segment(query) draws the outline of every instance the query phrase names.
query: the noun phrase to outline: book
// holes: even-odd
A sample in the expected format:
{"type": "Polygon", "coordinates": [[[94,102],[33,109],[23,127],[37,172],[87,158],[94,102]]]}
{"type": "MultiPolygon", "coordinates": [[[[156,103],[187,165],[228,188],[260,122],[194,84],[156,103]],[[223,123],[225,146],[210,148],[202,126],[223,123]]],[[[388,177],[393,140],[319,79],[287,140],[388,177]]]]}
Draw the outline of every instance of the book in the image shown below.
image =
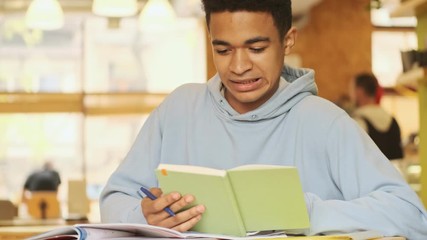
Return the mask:
{"type": "MultiPolygon", "coordinates": [[[[107,224],[98,223],[100,224],[77,224],[70,226],[66,226],[57,228],[37,235],[29,238],[26,240],[60,240],[58,239],[67,240],[88,240],[111,239],[185,239],[189,238],[194,239],[242,239],[237,237],[217,234],[208,234],[196,232],[179,232],[171,229],[145,224],[115,223],[107,224]]],[[[287,236],[283,233],[263,233],[243,238],[245,239],[257,239],[261,238],[263,239],[282,238],[287,236]]]]}
{"type": "Polygon", "coordinates": [[[242,237],[254,231],[264,231],[285,230],[291,233],[301,233],[310,226],[302,188],[297,168],[290,166],[262,165],[247,165],[227,170],[222,170],[195,166],[183,165],[160,164],[156,170],[156,175],[163,192],[168,193],[174,191],[184,194],[193,194],[196,200],[190,207],[202,203],[206,208],[201,220],[190,230],[206,233],[212,233],[230,235],[242,237]]]}

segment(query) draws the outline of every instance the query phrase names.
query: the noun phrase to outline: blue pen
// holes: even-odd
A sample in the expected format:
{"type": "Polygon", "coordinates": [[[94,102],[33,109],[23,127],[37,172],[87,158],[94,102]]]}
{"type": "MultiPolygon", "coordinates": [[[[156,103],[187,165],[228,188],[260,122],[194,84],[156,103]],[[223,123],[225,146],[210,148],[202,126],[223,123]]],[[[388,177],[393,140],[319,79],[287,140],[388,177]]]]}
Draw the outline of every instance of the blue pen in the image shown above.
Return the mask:
{"type": "MultiPolygon", "coordinates": [[[[140,187],[140,189],[146,196],[152,200],[154,200],[158,198],[154,195],[147,189],[143,187],[140,187]]],[[[164,210],[171,216],[175,216],[175,213],[168,207],[164,208],[164,210]]]]}

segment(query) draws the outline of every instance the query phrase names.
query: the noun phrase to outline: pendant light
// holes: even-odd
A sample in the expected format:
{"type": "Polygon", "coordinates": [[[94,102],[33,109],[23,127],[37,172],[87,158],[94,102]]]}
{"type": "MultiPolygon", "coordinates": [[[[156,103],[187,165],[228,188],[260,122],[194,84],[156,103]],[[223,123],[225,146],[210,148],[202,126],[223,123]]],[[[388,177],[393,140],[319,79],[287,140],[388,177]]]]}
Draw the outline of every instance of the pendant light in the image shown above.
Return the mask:
{"type": "Polygon", "coordinates": [[[47,30],[54,30],[62,28],[64,24],[64,14],[62,8],[57,0],[33,0],[29,6],[26,13],[25,18],[25,22],[27,27],[32,29],[47,30]]]}
{"type": "Polygon", "coordinates": [[[142,10],[139,16],[139,26],[140,30],[153,30],[164,29],[169,27],[175,23],[175,17],[176,19],[175,13],[171,5],[168,0],[148,0],[148,1],[142,10]]]}

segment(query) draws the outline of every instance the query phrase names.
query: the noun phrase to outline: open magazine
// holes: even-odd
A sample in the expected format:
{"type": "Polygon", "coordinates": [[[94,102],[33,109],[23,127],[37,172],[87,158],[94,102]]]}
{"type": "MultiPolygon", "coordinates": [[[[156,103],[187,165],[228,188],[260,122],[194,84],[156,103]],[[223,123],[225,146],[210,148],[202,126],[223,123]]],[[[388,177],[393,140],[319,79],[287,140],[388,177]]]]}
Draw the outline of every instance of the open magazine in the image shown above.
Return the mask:
{"type": "Polygon", "coordinates": [[[183,233],[170,229],[144,224],[113,223],[115,224],[78,224],[70,226],[61,227],[29,238],[26,240],[92,240],[96,240],[110,238],[118,239],[119,238],[123,239],[135,237],[142,238],[191,238],[195,239],[199,238],[210,239],[236,239],[279,238],[286,237],[286,234],[282,232],[261,232],[253,233],[245,237],[228,236],[226,235],[201,233],[197,232],[187,232],[183,233]]]}

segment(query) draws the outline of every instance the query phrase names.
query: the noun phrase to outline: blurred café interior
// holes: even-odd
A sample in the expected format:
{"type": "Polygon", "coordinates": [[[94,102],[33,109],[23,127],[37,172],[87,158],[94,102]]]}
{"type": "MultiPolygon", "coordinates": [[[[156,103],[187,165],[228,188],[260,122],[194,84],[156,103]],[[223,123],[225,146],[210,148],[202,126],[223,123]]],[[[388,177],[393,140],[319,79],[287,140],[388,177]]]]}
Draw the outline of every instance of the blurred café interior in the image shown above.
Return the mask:
{"type": "MultiPolygon", "coordinates": [[[[109,176],[124,158],[140,128],[150,112],[177,86],[191,82],[203,83],[215,74],[203,13],[198,0],[0,0],[0,202],[8,202],[15,207],[12,218],[1,217],[0,221],[33,218],[21,198],[26,177],[47,161],[51,162],[62,178],[58,193],[60,217],[66,219],[80,214],[92,222],[100,222],[98,205],[99,195],[109,176]]],[[[416,62],[408,66],[404,60],[404,53],[426,49],[427,41],[427,0],[293,0],[293,21],[299,32],[297,43],[292,54],[286,57],[285,64],[315,69],[320,96],[338,104],[348,94],[350,81],[355,74],[363,71],[374,72],[384,90],[381,105],[395,116],[400,125],[405,154],[403,160],[393,163],[427,206],[427,175],[420,170],[427,167],[427,67],[416,62]]],[[[6,213],[6,205],[1,203],[0,212],[6,213]]]]}

